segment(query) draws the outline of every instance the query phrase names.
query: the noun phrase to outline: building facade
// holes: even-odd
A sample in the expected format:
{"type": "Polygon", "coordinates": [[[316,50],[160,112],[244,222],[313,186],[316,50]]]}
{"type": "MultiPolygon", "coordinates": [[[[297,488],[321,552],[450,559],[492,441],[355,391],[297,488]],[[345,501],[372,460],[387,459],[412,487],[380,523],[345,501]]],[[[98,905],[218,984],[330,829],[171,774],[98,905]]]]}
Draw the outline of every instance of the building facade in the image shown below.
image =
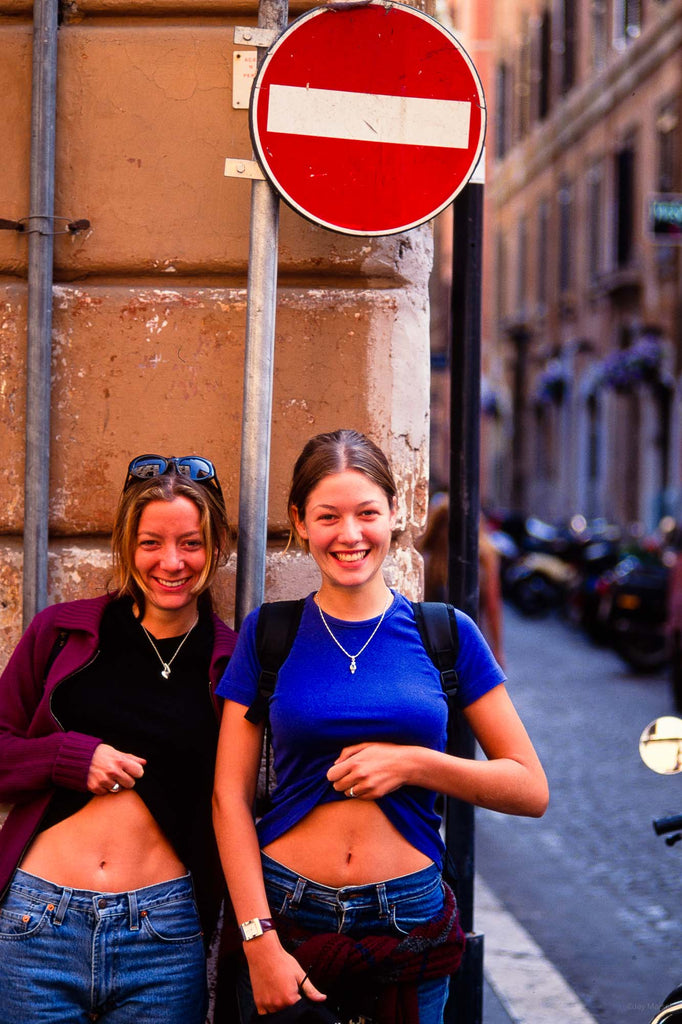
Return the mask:
{"type": "Polygon", "coordinates": [[[494,4],[491,92],[496,113],[488,139],[487,213],[494,267],[485,284],[486,302],[494,312],[489,375],[483,397],[483,414],[489,425],[488,475],[482,490],[493,502],[552,518],[577,512],[651,529],[664,512],[681,518],[680,378],[682,341],[682,165],[680,127],[682,108],[682,4],[677,0],[518,0],[494,4]]]}

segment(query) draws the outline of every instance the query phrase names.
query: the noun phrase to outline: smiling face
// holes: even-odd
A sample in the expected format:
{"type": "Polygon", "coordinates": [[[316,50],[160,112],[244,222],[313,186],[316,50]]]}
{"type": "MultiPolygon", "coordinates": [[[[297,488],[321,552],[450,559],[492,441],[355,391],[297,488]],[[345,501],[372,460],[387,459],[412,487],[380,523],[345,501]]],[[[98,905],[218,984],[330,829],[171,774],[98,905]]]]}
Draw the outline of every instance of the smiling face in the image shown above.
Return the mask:
{"type": "Polygon", "coordinates": [[[386,589],[380,570],[389,549],[396,513],[384,491],[366,475],[356,470],[346,470],[325,476],[309,494],[302,518],[296,510],[294,522],[299,536],[305,541],[322,574],[321,596],[330,589],[355,589],[383,595],[386,589]]]}
{"type": "Polygon", "coordinates": [[[198,507],[189,499],[181,496],[171,501],[151,501],[144,508],[139,519],[134,558],[135,576],[145,595],[145,611],[143,622],[153,633],[153,622],[176,625],[182,630],[190,627],[195,618],[198,593],[202,583],[202,574],[206,565],[207,557],[198,507]]]}

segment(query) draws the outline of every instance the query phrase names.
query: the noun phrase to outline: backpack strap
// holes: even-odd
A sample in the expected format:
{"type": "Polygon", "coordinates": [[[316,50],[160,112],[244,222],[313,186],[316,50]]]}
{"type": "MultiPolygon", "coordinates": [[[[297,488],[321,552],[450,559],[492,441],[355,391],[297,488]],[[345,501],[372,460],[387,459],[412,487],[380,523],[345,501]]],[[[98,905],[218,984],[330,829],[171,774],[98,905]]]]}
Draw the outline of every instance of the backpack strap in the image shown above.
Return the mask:
{"type": "Polygon", "coordinates": [[[455,611],[452,605],[441,602],[411,602],[416,622],[423,644],[433,663],[440,674],[441,684],[448,701],[448,711],[452,710],[459,688],[459,681],[456,669],[456,665],[459,649],[459,637],[455,611]]]}
{"type": "Polygon", "coordinates": [[[265,603],[260,607],[256,629],[256,651],[261,667],[257,695],[245,714],[246,719],[254,724],[258,724],[267,718],[269,701],[274,691],[279,670],[289,654],[298,630],[303,610],[305,599],[265,603]]]}

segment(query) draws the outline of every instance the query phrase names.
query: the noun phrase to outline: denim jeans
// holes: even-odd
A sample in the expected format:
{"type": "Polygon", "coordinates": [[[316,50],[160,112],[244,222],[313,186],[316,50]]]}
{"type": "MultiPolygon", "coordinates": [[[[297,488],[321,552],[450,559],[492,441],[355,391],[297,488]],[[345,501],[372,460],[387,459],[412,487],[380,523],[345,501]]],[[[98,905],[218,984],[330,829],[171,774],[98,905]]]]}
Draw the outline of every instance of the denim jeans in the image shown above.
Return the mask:
{"type": "MultiPolygon", "coordinates": [[[[297,874],[263,853],[262,859],[266,890],[271,911],[285,916],[311,931],[344,933],[359,939],[369,934],[403,936],[419,925],[426,923],[441,913],[445,904],[441,874],[434,864],[417,872],[379,883],[336,889],[321,885],[297,874]]],[[[419,1024],[441,1024],[448,993],[449,977],[426,980],[418,986],[419,1024]]]]}
{"type": "Polygon", "coordinates": [[[122,894],[63,888],[18,869],[0,908],[0,1018],[3,1024],[83,1024],[97,1020],[107,1024],[204,1024],[208,1003],[204,946],[190,875],[122,894]]]}

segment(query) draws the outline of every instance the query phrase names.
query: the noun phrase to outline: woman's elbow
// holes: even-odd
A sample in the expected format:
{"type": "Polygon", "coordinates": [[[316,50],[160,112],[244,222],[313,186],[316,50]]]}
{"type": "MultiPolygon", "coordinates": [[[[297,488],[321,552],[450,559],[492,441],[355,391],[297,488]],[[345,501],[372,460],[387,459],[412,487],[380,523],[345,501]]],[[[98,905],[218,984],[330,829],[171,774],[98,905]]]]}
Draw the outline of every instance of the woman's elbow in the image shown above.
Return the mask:
{"type": "Polygon", "coordinates": [[[528,809],[524,812],[528,817],[541,818],[545,813],[549,804],[549,787],[546,779],[543,775],[543,779],[538,779],[536,783],[528,794],[528,809]]]}
{"type": "Polygon", "coordinates": [[[227,805],[227,795],[223,786],[216,780],[213,791],[212,798],[212,815],[215,828],[228,817],[227,805]]]}
{"type": "Polygon", "coordinates": [[[212,814],[214,827],[218,828],[221,823],[235,820],[243,815],[252,819],[253,811],[254,796],[249,792],[243,792],[226,783],[216,776],[212,797],[212,814]]]}

